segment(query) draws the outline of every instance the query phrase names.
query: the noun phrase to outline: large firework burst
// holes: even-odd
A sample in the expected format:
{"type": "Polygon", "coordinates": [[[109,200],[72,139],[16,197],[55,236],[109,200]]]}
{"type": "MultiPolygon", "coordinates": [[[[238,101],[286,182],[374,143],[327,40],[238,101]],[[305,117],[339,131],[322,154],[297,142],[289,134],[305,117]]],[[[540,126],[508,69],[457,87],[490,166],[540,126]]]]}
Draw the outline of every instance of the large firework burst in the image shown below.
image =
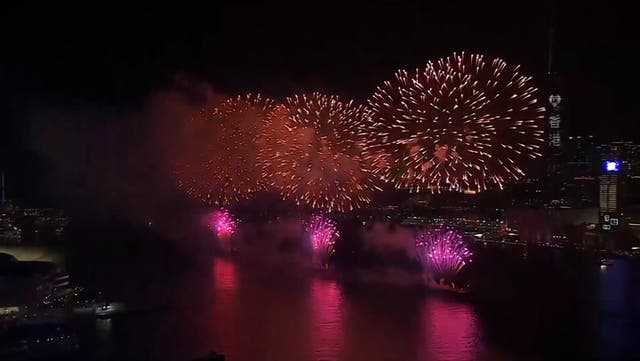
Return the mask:
{"type": "Polygon", "coordinates": [[[265,173],[269,175],[274,186],[279,189],[284,197],[294,200],[297,204],[306,204],[318,209],[344,211],[355,209],[369,202],[371,194],[377,187],[369,165],[362,157],[360,143],[356,135],[366,119],[366,109],[351,102],[343,103],[335,96],[328,96],[318,93],[290,97],[286,105],[279,108],[268,118],[264,133],[259,142],[260,148],[258,159],[265,173]]]}
{"type": "Polygon", "coordinates": [[[318,263],[325,264],[330,256],[334,251],[335,242],[339,236],[339,233],[334,222],[325,216],[317,214],[318,215],[313,215],[307,223],[305,229],[311,245],[313,252],[314,261],[318,263]]]}
{"type": "Polygon", "coordinates": [[[237,200],[246,198],[254,192],[264,189],[267,183],[261,171],[256,165],[256,138],[262,129],[265,118],[276,106],[274,102],[259,95],[249,94],[228,99],[215,108],[203,110],[188,122],[185,142],[175,163],[175,169],[178,180],[178,186],[191,196],[210,204],[227,205],[237,200]]]}
{"type": "Polygon", "coordinates": [[[467,248],[461,234],[455,230],[447,228],[436,228],[422,232],[416,237],[415,244],[418,258],[426,272],[437,279],[442,278],[446,278],[451,279],[467,264],[471,261],[471,253],[467,248]]]}
{"type": "Polygon", "coordinates": [[[365,154],[376,165],[376,173],[384,180],[398,187],[418,191],[425,188],[433,190],[482,191],[489,182],[501,188],[506,181],[520,179],[524,174],[521,163],[527,158],[539,158],[543,137],[542,123],[544,108],[538,105],[536,97],[537,90],[531,83],[531,78],[520,74],[518,66],[512,66],[499,59],[487,59],[483,56],[463,53],[428,63],[424,69],[411,73],[401,70],[395,74],[395,78],[379,87],[369,102],[372,113],[369,124],[364,133],[367,139],[365,154]]]}

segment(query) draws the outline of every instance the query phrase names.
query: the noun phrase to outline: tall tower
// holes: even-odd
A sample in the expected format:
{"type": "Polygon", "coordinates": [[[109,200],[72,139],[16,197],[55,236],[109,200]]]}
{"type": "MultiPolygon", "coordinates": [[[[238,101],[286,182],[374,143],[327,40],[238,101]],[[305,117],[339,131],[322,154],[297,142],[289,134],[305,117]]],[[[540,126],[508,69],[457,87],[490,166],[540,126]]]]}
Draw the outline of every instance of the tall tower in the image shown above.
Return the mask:
{"type": "Polygon", "coordinates": [[[566,201],[561,189],[567,177],[566,170],[564,127],[563,120],[566,107],[566,101],[562,95],[562,91],[557,69],[557,62],[556,51],[557,47],[556,34],[556,13],[555,4],[552,4],[551,13],[548,31],[548,56],[546,90],[547,128],[548,139],[547,148],[546,167],[547,185],[549,190],[550,202],[553,205],[561,205],[566,201]]]}
{"type": "Polygon", "coordinates": [[[552,4],[551,15],[548,32],[548,54],[547,74],[550,75],[555,72],[555,39],[555,4],[552,4]]]}
{"type": "Polygon", "coordinates": [[[562,95],[561,96],[556,72],[555,55],[556,46],[555,31],[555,5],[552,5],[551,16],[548,33],[548,54],[547,75],[549,79],[549,90],[547,99],[549,132],[549,146],[553,152],[562,149],[563,143],[561,127],[562,118],[561,114],[564,107],[562,95]]]}
{"type": "Polygon", "coordinates": [[[1,190],[0,201],[0,208],[4,208],[6,199],[5,198],[5,180],[4,173],[3,171],[0,175],[0,186],[1,190]]]}

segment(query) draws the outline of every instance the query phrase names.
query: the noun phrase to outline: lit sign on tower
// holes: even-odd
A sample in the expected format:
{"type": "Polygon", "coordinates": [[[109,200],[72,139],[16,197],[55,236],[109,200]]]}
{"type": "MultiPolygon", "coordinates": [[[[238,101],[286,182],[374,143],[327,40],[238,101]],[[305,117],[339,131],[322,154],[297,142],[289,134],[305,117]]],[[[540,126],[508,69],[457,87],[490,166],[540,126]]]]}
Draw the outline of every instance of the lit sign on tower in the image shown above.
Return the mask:
{"type": "Polygon", "coordinates": [[[604,171],[608,173],[616,173],[620,171],[620,162],[616,160],[610,161],[609,160],[604,162],[604,171]]]}
{"type": "Polygon", "coordinates": [[[549,147],[561,147],[562,144],[561,139],[561,115],[560,117],[562,97],[556,94],[557,95],[550,95],[548,99],[550,105],[551,105],[549,113],[549,147]]]}

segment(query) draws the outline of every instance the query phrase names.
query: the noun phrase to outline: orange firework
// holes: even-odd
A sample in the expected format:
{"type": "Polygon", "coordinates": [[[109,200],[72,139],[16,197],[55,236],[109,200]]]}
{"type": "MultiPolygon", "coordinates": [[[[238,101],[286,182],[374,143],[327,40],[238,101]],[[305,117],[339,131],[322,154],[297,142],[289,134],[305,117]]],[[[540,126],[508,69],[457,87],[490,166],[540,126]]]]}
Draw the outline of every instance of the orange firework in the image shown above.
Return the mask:
{"type": "Polygon", "coordinates": [[[328,96],[318,93],[313,93],[289,98],[286,105],[281,106],[268,118],[263,135],[259,141],[260,149],[258,159],[265,173],[269,175],[273,185],[280,190],[284,197],[317,209],[343,211],[355,209],[369,202],[373,191],[379,189],[376,185],[369,164],[362,158],[357,133],[365,121],[366,109],[351,102],[343,103],[335,96],[328,96]]]}
{"type": "Polygon", "coordinates": [[[481,55],[462,53],[428,63],[425,69],[410,73],[400,69],[392,81],[385,82],[370,99],[371,118],[363,134],[367,139],[364,149],[367,157],[376,167],[376,174],[397,187],[418,191],[426,188],[432,190],[481,191],[487,188],[487,184],[493,184],[501,188],[508,181],[517,180],[523,176],[522,164],[526,159],[539,157],[543,139],[543,109],[536,100],[537,89],[531,83],[531,78],[519,73],[519,66],[511,66],[499,59],[486,59],[481,55]]]}
{"type": "Polygon", "coordinates": [[[253,193],[264,189],[267,183],[256,163],[256,138],[262,129],[265,118],[276,106],[274,102],[259,95],[249,94],[228,99],[215,108],[203,110],[188,122],[185,142],[175,164],[175,170],[178,180],[178,186],[191,196],[210,204],[227,205],[235,201],[247,198],[253,193]]]}

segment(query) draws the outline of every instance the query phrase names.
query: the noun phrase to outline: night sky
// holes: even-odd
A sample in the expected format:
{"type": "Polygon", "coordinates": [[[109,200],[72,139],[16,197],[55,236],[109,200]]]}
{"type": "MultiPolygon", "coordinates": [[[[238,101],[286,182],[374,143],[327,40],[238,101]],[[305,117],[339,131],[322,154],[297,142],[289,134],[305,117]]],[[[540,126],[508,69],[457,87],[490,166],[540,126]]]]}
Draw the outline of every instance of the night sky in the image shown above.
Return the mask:
{"type": "MultiPolygon", "coordinates": [[[[548,32],[552,9],[550,1],[525,3],[515,6],[516,2],[432,2],[413,0],[354,4],[322,2],[280,4],[274,1],[259,6],[229,2],[204,8],[170,6],[167,10],[156,6],[139,10],[94,5],[72,9],[5,9],[0,17],[2,42],[0,49],[0,121],[2,125],[0,148],[0,168],[7,172],[13,197],[30,203],[51,202],[51,192],[45,185],[50,174],[43,153],[32,146],[34,109],[90,109],[94,113],[106,112],[124,115],[113,119],[130,119],[125,115],[137,112],[152,93],[175,87],[176,78],[186,78],[211,84],[216,91],[227,94],[258,90],[280,100],[292,93],[320,90],[363,101],[372,93],[376,85],[391,77],[397,68],[413,68],[456,51],[465,50],[503,58],[508,62],[522,64],[523,71],[533,76],[540,88],[545,86],[547,64],[548,32]]],[[[596,133],[606,139],[640,139],[634,127],[637,111],[632,78],[637,61],[632,55],[637,46],[631,17],[634,12],[610,1],[578,6],[559,5],[556,12],[556,70],[561,78],[570,107],[569,130],[573,133],[596,133]]]]}

